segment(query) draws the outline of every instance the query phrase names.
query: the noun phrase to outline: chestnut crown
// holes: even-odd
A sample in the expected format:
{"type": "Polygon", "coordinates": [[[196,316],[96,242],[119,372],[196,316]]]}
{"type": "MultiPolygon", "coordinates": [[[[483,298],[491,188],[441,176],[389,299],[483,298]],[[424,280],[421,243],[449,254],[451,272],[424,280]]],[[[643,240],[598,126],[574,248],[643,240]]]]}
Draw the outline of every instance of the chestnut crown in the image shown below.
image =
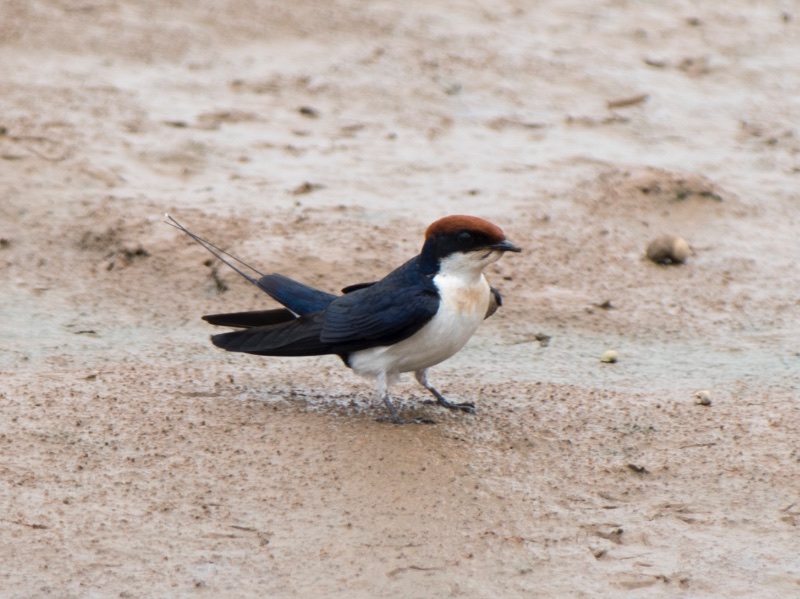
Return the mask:
{"type": "Polygon", "coordinates": [[[452,215],[440,219],[431,224],[426,231],[422,254],[429,261],[438,263],[441,259],[457,252],[464,253],[480,251],[499,252],[520,252],[519,248],[509,241],[499,227],[488,221],[478,217],[461,215],[452,215]]]}

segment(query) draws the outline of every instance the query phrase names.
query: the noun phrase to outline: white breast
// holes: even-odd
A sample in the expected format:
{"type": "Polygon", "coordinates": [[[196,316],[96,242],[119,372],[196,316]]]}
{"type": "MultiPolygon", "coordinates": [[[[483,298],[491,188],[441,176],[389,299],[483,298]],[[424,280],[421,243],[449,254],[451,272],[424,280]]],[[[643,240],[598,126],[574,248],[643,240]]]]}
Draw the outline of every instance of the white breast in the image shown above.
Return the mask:
{"type": "Polygon", "coordinates": [[[426,325],[412,336],[394,345],[371,348],[351,354],[349,364],[354,371],[362,375],[376,377],[383,373],[392,378],[399,373],[416,371],[431,367],[451,357],[460,350],[474,333],[484,318],[490,301],[490,287],[484,276],[478,271],[477,276],[467,277],[462,272],[454,273],[441,272],[432,279],[438,289],[441,300],[438,311],[426,325]]]}

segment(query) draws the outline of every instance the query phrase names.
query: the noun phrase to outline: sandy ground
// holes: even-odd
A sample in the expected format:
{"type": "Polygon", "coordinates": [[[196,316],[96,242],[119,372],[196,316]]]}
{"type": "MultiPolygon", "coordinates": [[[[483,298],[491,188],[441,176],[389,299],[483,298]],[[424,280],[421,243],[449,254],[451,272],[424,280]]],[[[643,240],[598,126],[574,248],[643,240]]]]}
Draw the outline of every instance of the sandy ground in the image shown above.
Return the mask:
{"type": "Polygon", "coordinates": [[[0,3],[0,306],[0,594],[4,597],[800,597],[800,310],[797,263],[800,258],[800,13],[793,2],[488,1],[337,2],[12,0],[0,3]],[[395,390],[405,411],[438,419],[437,426],[392,426],[374,421],[384,414],[371,386],[330,358],[291,360],[225,354],[210,346],[203,313],[270,307],[270,301],[161,221],[165,211],[265,270],[283,272],[330,291],[377,278],[418,251],[425,225],[446,213],[472,213],[496,221],[526,252],[506,258],[487,273],[507,302],[459,355],[432,371],[435,383],[453,399],[478,403],[478,415],[447,414],[420,403],[425,391],[408,381],[395,390]],[[683,235],[697,252],[683,266],[658,266],[642,259],[647,242],[663,233],[683,235]],[[709,389],[712,405],[697,405],[693,392],[709,389]],[[607,348],[620,352],[616,365],[599,362],[607,348]]]}

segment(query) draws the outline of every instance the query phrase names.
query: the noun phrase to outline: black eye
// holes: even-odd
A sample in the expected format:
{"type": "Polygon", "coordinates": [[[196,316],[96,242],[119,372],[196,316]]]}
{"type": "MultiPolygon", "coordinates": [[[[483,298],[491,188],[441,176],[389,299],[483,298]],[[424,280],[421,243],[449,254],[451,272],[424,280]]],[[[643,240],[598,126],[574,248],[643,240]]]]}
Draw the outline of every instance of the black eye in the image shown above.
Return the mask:
{"type": "Polygon", "coordinates": [[[458,234],[458,240],[462,245],[466,245],[472,243],[473,239],[473,235],[467,231],[463,231],[458,234]]]}

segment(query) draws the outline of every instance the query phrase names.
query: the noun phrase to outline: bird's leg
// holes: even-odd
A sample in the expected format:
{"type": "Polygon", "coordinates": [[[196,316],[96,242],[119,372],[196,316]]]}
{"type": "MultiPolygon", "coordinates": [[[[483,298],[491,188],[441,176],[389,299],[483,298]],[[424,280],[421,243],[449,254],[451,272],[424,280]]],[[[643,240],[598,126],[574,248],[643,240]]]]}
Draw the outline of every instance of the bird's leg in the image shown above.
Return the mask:
{"type": "Polygon", "coordinates": [[[462,411],[474,414],[475,412],[475,405],[469,402],[461,403],[455,403],[448,400],[436,389],[429,383],[427,376],[427,369],[423,369],[415,372],[415,377],[420,384],[422,385],[435,396],[438,404],[449,409],[462,411]]]}
{"type": "Polygon", "coordinates": [[[425,418],[409,419],[401,419],[395,407],[392,402],[389,392],[389,387],[386,375],[382,373],[378,378],[378,390],[381,397],[391,416],[377,419],[380,422],[390,422],[396,424],[435,424],[434,420],[425,418]]]}
{"type": "Polygon", "coordinates": [[[401,423],[397,410],[394,405],[389,394],[387,393],[382,394],[382,399],[384,403],[390,414],[389,420],[395,423],[401,423]]]}

